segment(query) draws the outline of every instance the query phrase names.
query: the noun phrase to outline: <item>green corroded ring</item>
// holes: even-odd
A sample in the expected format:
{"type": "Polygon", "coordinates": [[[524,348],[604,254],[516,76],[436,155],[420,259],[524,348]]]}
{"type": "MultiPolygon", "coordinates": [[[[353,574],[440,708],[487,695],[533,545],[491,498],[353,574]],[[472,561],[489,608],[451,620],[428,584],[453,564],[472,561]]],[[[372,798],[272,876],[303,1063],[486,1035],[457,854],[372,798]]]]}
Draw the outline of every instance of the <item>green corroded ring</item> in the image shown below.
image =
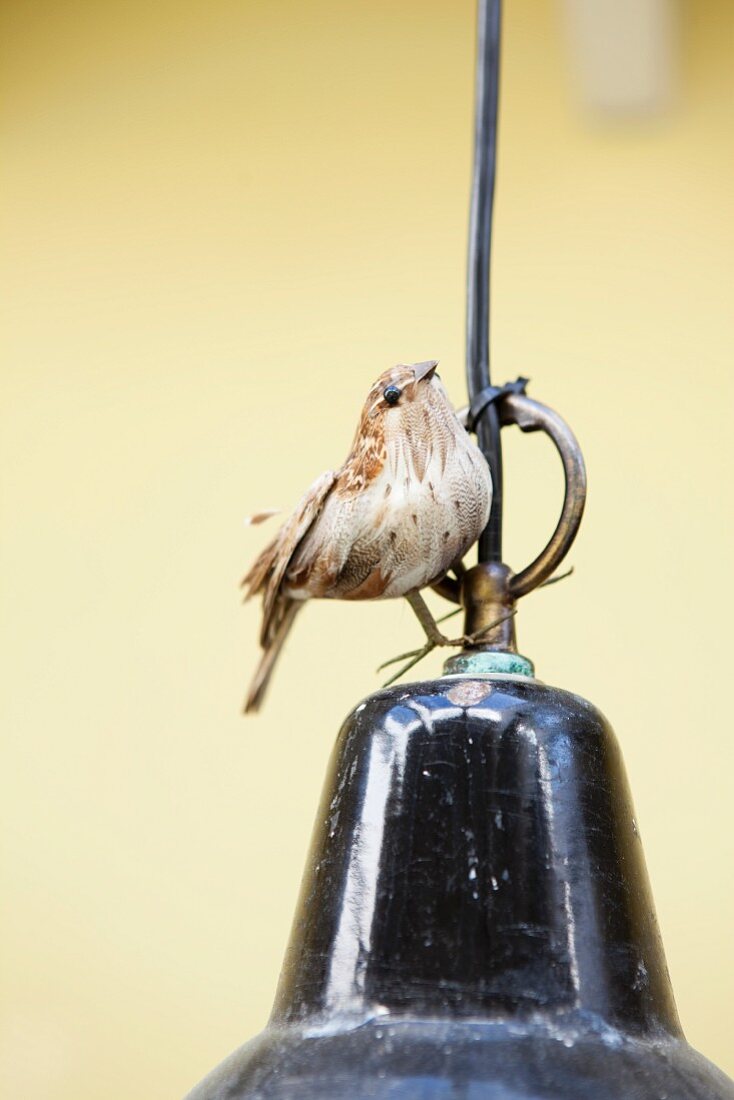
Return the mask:
{"type": "Polygon", "coordinates": [[[462,652],[449,658],[444,665],[444,673],[448,675],[455,674],[507,674],[534,677],[534,665],[530,660],[519,654],[497,651],[479,650],[475,652],[462,652]]]}

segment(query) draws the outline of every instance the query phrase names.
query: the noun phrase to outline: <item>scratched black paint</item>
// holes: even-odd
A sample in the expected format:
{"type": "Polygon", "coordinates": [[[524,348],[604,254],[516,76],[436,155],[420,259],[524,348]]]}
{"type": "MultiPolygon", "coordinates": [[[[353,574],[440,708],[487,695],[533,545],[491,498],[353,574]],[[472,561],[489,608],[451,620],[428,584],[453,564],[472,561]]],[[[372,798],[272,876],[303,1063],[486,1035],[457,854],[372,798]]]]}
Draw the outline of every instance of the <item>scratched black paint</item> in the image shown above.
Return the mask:
{"type": "Polygon", "coordinates": [[[270,1025],[260,1037],[234,1055],[192,1092],[190,1100],[330,1100],[334,1098],[394,1100],[513,1100],[547,1098],[733,1100],[733,1085],[684,1042],[677,1017],[621,759],[611,730],[596,708],[574,695],[519,678],[489,681],[448,679],[392,688],[373,696],[346,721],[335,750],[300,902],[270,1025]]]}

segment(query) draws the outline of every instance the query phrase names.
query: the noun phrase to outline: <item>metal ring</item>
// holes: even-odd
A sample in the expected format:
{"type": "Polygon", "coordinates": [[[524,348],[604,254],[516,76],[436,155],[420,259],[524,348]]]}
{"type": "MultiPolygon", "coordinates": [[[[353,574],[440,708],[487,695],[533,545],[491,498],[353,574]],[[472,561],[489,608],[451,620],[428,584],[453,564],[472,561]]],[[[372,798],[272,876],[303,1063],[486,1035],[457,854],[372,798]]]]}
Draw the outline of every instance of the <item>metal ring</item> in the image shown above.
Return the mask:
{"type": "Polygon", "coordinates": [[[565,484],[565,495],[560,517],[549,542],[532,563],[511,577],[509,584],[511,596],[517,600],[537,587],[552,575],[568,552],[578,532],[585,505],[587,484],[584,460],[577,440],[567,423],[552,409],[524,395],[510,393],[498,404],[501,424],[516,424],[523,432],[542,431],[548,435],[556,447],[563,465],[565,484]]]}
{"type": "MultiPolygon", "coordinates": [[[[587,484],[585,466],[579,444],[569,426],[554,410],[524,395],[507,393],[497,402],[501,425],[516,424],[523,432],[544,431],[554,443],[563,464],[565,487],[564,501],[560,517],[549,542],[531,564],[510,578],[509,588],[512,598],[516,600],[529,593],[552,575],[568,552],[578,532],[585,505],[587,484]]],[[[454,602],[459,602],[459,582],[448,576],[433,586],[438,593],[454,602]]],[[[468,406],[457,411],[460,421],[466,426],[469,410],[468,406]]]]}

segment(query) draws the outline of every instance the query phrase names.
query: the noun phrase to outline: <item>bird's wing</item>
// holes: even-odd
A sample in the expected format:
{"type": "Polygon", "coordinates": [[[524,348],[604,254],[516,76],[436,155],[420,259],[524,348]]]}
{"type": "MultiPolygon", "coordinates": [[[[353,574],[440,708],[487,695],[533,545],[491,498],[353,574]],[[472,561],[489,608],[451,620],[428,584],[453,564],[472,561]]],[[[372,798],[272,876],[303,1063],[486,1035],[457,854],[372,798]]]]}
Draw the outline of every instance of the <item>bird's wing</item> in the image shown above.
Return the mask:
{"type": "Polygon", "coordinates": [[[292,514],[283,525],[274,539],[262,552],[242,582],[248,598],[259,591],[264,590],[261,644],[265,645],[270,637],[275,608],[284,575],[297,549],[319,515],[325,501],[334,485],[337,475],[332,471],[326,471],[308,489],[292,514]]]}

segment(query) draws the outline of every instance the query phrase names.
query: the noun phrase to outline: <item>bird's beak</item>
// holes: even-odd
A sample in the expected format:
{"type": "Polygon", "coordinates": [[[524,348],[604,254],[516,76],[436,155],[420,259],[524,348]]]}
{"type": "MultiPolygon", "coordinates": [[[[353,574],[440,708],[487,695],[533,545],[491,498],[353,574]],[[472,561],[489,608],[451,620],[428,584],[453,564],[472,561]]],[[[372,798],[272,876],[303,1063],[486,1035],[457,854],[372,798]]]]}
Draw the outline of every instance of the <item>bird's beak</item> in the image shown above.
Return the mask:
{"type": "Polygon", "coordinates": [[[417,383],[424,380],[430,379],[434,374],[438,365],[438,361],[428,361],[413,365],[413,369],[415,381],[417,383]]]}

